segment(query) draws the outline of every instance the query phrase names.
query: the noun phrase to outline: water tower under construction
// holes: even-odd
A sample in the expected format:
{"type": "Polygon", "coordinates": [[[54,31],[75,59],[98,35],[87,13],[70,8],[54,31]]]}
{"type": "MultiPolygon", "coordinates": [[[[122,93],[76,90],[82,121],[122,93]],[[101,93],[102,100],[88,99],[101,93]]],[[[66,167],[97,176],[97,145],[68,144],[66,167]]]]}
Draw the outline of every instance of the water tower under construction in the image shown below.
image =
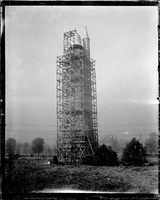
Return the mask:
{"type": "Polygon", "coordinates": [[[95,150],[98,146],[98,133],[97,110],[97,103],[96,84],[95,61],[90,58],[90,40],[86,28],[85,33],[85,37],[81,41],[81,38],[77,31],[75,30],[64,33],[63,46],[63,55],[57,57],[57,155],[59,161],[67,164],[78,163],[82,163],[84,159],[88,156],[93,155],[95,150]]]}

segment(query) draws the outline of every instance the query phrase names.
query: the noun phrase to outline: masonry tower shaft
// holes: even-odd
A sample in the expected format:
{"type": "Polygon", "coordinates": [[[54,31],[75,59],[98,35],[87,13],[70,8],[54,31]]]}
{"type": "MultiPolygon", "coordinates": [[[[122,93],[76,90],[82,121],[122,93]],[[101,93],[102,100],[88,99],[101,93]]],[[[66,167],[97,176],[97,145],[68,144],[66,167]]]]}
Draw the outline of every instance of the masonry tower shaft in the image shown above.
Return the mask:
{"type": "Polygon", "coordinates": [[[90,40],[86,28],[86,34],[83,40],[81,41],[81,38],[77,31],[75,30],[64,33],[63,48],[63,55],[57,57],[57,146],[58,152],[57,152],[59,161],[66,163],[82,163],[86,156],[93,155],[95,150],[98,146],[97,113],[96,81],[95,66],[95,61],[90,58],[90,40]],[[83,47],[82,45],[82,41],[83,41],[83,47]]]}

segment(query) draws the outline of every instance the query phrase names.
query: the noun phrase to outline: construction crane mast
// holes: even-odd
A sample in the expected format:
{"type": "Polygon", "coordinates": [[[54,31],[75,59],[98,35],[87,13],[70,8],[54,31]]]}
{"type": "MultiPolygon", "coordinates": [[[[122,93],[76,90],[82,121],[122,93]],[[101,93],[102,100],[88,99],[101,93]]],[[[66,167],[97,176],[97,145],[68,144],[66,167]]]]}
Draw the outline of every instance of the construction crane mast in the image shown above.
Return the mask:
{"type": "Polygon", "coordinates": [[[85,158],[90,155],[94,155],[94,151],[98,146],[98,133],[97,110],[96,80],[95,65],[95,61],[90,58],[90,41],[87,30],[84,38],[81,42],[81,38],[77,31],[75,30],[64,33],[63,48],[63,55],[57,57],[57,154],[59,161],[67,164],[78,163],[82,163],[85,158]]]}

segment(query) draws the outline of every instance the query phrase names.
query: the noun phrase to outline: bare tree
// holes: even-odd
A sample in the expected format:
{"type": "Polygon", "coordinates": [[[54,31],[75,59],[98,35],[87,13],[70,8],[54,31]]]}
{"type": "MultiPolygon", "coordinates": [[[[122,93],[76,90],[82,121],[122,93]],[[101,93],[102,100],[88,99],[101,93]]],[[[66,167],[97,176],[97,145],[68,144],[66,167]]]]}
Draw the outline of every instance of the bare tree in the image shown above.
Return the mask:
{"type": "Polygon", "coordinates": [[[29,153],[29,144],[30,143],[27,142],[23,143],[23,152],[26,156],[27,153],[29,153]]]}
{"type": "Polygon", "coordinates": [[[32,147],[33,153],[37,153],[38,155],[39,158],[39,155],[42,151],[43,153],[44,145],[44,139],[42,138],[37,138],[33,140],[32,143],[32,147]]]}
{"type": "Polygon", "coordinates": [[[23,146],[21,142],[18,142],[17,145],[17,154],[20,155],[22,151],[22,148],[23,146]]]}
{"type": "Polygon", "coordinates": [[[16,150],[16,140],[13,138],[8,138],[6,142],[6,150],[8,154],[9,155],[14,155],[16,150]]]}
{"type": "Polygon", "coordinates": [[[159,152],[158,151],[158,134],[156,132],[152,132],[151,134],[150,132],[150,138],[146,139],[145,144],[146,148],[147,146],[147,151],[152,154],[155,153],[159,152]]]}

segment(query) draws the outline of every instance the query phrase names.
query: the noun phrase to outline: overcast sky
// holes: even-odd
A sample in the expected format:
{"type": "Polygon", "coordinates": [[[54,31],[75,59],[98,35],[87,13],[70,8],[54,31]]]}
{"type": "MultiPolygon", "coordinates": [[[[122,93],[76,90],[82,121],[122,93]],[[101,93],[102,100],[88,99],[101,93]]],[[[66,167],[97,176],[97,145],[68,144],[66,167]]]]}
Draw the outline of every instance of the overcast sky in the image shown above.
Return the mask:
{"type": "Polygon", "coordinates": [[[99,137],[110,134],[111,132],[119,138],[130,135],[148,134],[153,131],[157,131],[158,123],[158,102],[156,99],[158,96],[158,75],[157,71],[158,61],[158,34],[157,30],[158,20],[158,7],[154,6],[146,6],[142,7],[138,6],[121,6],[117,7],[109,6],[92,7],[68,6],[7,6],[5,13],[6,69],[6,138],[13,137],[20,141],[30,141],[34,138],[39,137],[43,137],[46,142],[55,142],[56,136],[56,57],[62,55],[63,51],[63,32],[76,29],[83,39],[85,32],[85,26],[87,26],[90,39],[91,48],[91,57],[96,60],[96,67],[98,122],[99,137]]]}

